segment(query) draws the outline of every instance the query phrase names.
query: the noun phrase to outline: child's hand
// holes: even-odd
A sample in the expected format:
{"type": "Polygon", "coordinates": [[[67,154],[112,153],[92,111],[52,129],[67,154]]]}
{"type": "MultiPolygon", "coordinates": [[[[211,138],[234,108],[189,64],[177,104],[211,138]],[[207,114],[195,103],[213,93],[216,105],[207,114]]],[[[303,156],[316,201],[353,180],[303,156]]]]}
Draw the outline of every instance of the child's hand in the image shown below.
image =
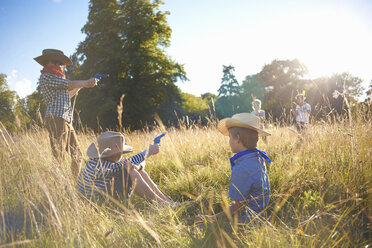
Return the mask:
{"type": "Polygon", "coordinates": [[[90,78],[90,79],[86,81],[85,88],[91,88],[97,85],[97,82],[100,81],[96,78],[90,78]]]}
{"type": "Polygon", "coordinates": [[[147,158],[148,157],[152,155],[156,155],[155,154],[159,153],[159,149],[160,145],[158,144],[150,144],[149,146],[147,158]]]}

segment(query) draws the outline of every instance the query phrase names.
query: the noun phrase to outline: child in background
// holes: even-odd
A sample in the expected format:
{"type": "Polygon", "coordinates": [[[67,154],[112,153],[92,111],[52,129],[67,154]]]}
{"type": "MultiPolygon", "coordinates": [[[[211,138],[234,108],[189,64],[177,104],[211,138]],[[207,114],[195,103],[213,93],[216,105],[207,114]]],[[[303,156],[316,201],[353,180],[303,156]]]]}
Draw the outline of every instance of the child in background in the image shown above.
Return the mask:
{"type": "Polygon", "coordinates": [[[295,97],[295,101],[297,102],[294,103],[296,107],[294,111],[293,110],[296,121],[296,127],[298,132],[301,133],[306,129],[309,122],[310,115],[311,111],[311,106],[307,103],[305,101],[306,97],[305,99],[304,92],[303,94],[299,94],[295,97]]]}
{"type": "MultiPolygon", "coordinates": [[[[255,95],[252,105],[253,110],[254,111],[250,112],[259,118],[260,118],[260,128],[263,129],[264,129],[265,117],[265,111],[261,109],[261,102],[258,98],[257,100],[255,95]]],[[[267,141],[266,136],[262,136],[263,140],[265,143],[266,145],[267,141]]]]}
{"type": "MultiPolygon", "coordinates": [[[[260,128],[260,119],[254,115],[249,113],[242,113],[231,116],[233,118],[226,118],[220,121],[218,125],[218,130],[224,135],[229,136],[229,144],[234,155],[230,160],[231,166],[231,177],[228,195],[231,200],[229,211],[232,216],[237,215],[239,223],[247,223],[260,216],[263,210],[269,202],[270,190],[269,181],[266,168],[265,161],[271,162],[265,152],[261,151],[256,148],[258,139],[258,135],[269,136],[269,133],[260,128]]],[[[210,223],[216,221],[218,217],[226,216],[226,212],[221,212],[214,215],[197,215],[194,220],[198,221],[205,220],[210,223]]]]}
{"type": "Polygon", "coordinates": [[[159,144],[150,144],[149,149],[135,155],[130,158],[122,158],[123,153],[133,152],[133,148],[125,143],[125,138],[121,133],[117,132],[108,131],[97,137],[98,151],[94,142],[88,147],[87,154],[90,159],[86,164],[85,168],[80,173],[78,179],[78,190],[89,198],[93,198],[105,192],[116,199],[124,198],[129,198],[133,192],[143,198],[151,202],[166,203],[173,205],[173,202],[160,191],[156,185],[145,171],[143,166],[133,166],[143,164],[145,159],[159,152],[159,144]]]}
{"type": "Polygon", "coordinates": [[[252,106],[253,110],[254,111],[250,112],[259,118],[260,118],[260,128],[262,129],[264,128],[265,116],[265,111],[263,110],[261,110],[261,101],[255,97],[252,103],[252,106]]]}

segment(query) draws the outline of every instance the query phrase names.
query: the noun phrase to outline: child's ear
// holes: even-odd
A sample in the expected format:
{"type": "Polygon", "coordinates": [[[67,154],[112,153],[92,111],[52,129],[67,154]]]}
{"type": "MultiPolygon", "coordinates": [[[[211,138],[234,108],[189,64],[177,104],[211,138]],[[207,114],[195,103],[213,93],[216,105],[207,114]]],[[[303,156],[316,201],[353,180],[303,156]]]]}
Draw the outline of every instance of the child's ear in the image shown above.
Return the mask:
{"type": "Polygon", "coordinates": [[[236,140],[237,138],[237,142],[240,143],[241,143],[241,140],[239,135],[238,133],[236,140]]]}

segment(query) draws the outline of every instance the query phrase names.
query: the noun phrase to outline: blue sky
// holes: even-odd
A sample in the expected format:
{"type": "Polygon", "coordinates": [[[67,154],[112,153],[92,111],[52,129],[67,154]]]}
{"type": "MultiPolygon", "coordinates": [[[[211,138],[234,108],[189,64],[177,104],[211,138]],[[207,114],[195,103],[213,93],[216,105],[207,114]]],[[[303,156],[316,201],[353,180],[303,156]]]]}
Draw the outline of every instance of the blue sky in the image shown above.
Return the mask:
{"type": "MultiPolygon", "coordinates": [[[[372,0],[351,0],[347,1],[325,0],[300,1],[290,0],[263,0],[259,1],[237,0],[226,1],[218,0],[162,0],[166,3],[160,9],[169,11],[168,22],[173,31],[170,46],[166,51],[173,59],[184,65],[189,81],[177,84],[182,91],[198,95],[208,92],[217,93],[222,75],[222,65],[234,65],[236,78],[241,83],[245,76],[259,72],[265,64],[269,64],[273,59],[292,59],[297,58],[307,66],[310,72],[307,77],[312,78],[335,73],[348,72],[363,79],[366,87],[372,79],[372,14],[372,0]]],[[[55,48],[63,50],[66,55],[71,55],[75,50],[79,42],[85,40],[81,30],[87,20],[89,0],[0,0],[0,29],[2,33],[0,41],[0,73],[6,74],[9,87],[23,97],[35,91],[41,67],[32,59],[40,54],[43,48],[55,48]]]]}

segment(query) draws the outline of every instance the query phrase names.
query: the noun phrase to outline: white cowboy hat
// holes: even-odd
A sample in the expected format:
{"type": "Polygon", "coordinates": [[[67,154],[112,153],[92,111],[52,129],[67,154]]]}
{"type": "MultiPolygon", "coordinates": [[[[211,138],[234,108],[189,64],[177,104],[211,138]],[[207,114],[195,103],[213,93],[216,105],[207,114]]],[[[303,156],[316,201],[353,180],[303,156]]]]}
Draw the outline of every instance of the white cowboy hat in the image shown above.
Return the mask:
{"type": "Polygon", "coordinates": [[[232,127],[239,127],[246,128],[257,131],[259,135],[266,136],[270,136],[271,134],[267,132],[260,128],[260,119],[256,116],[250,113],[240,113],[234,115],[230,118],[227,118],[223,119],[219,122],[217,127],[219,131],[223,134],[227,136],[229,135],[229,133],[228,129],[232,127]]]}
{"type": "Polygon", "coordinates": [[[125,138],[121,133],[117,132],[110,131],[106,131],[97,138],[98,147],[98,151],[94,142],[89,146],[87,150],[87,154],[89,158],[103,158],[118,154],[133,152],[133,148],[125,143],[125,138]]]}
{"type": "Polygon", "coordinates": [[[45,66],[46,66],[49,61],[56,61],[60,63],[60,65],[72,65],[72,61],[61,51],[56,49],[45,49],[42,51],[42,55],[34,58],[40,65],[45,66]]]}

